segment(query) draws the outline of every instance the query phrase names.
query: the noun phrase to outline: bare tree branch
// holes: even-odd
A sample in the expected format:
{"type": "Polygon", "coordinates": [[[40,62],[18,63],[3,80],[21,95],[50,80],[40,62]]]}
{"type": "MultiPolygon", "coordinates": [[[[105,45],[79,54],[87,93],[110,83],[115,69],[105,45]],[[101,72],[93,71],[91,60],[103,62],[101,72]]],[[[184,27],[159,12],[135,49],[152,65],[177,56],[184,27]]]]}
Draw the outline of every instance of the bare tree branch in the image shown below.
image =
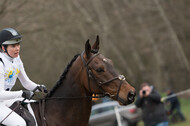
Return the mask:
{"type": "Polygon", "coordinates": [[[0,6],[1,6],[0,9],[0,14],[1,18],[5,15],[5,11],[7,7],[6,5],[8,2],[8,0],[3,0],[1,5],[0,6]]]}
{"type": "Polygon", "coordinates": [[[180,42],[176,34],[171,25],[169,20],[165,14],[164,10],[161,5],[160,5],[158,0],[154,0],[155,4],[157,5],[158,9],[160,12],[161,17],[162,17],[166,24],[169,32],[172,38],[173,38],[173,42],[174,42],[179,52],[178,54],[177,52],[179,59],[181,59],[184,63],[184,64],[189,72],[190,72],[190,67],[189,62],[186,55],[185,54],[181,44],[180,43],[180,42]]]}

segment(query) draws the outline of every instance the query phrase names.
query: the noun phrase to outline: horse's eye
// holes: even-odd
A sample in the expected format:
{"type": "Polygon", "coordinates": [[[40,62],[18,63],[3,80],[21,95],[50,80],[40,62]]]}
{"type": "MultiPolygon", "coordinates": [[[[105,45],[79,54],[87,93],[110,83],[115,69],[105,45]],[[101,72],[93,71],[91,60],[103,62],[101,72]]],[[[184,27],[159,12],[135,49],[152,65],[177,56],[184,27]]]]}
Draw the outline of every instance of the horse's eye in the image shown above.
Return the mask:
{"type": "Polygon", "coordinates": [[[96,69],[96,72],[104,72],[104,69],[100,68],[96,69]]]}

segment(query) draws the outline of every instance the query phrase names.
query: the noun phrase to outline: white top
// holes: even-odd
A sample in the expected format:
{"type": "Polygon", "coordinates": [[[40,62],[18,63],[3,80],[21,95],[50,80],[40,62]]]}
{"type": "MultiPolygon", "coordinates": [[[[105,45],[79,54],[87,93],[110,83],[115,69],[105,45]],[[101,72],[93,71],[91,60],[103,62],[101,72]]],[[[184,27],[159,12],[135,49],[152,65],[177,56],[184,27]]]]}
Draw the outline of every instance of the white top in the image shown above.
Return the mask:
{"type": "Polygon", "coordinates": [[[22,96],[23,91],[22,90],[18,91],[10,91],[15,84],[18,77],[24,88],[31,90],[32,90],[39,85],[35,83],[30,80],[26,74],[23,64],[20,58],[20,56],[16,57],[17,58],[12,58],[7,55],[4,53],[0,52],[0,57],[3,61],[2,63],[0,60],[0,101],[13,99],[17,98],[21,98],[22,96]]]}

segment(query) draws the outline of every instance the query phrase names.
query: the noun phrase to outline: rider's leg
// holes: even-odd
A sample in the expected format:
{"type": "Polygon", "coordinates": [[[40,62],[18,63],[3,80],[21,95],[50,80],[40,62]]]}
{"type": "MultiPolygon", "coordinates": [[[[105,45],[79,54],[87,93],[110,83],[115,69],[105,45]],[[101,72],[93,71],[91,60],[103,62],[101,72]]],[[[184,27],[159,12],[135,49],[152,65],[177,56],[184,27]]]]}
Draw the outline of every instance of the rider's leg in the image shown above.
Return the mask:
{"type": "Polygon", "coordinates": [[[14,112],[12,112],[12,110],[3,104],[0,103],[0,123],[3,119],[4,121],[3,120],[2,124],[10,126],[26,126],[26,124],[25,120],[16,113],[14,112]],[[5,117],[10,113],[11,113],[7,118],[5,117]]]}

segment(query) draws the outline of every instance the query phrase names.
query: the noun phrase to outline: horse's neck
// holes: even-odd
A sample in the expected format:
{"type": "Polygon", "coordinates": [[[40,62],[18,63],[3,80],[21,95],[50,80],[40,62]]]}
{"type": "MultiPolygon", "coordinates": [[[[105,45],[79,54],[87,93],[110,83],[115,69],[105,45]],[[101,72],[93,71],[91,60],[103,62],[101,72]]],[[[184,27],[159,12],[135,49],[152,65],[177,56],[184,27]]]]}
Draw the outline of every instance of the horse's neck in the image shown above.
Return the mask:
{"type": "MultiPolygon", "coordinates": [[[[46,111],[45,109],[46,115],[47,123],[51,125],[51,123],[58,125],[64,125],[62,126],[72,125],[83,126],[87,125],[91,110],[91,99],[87,98],[85,98],[85,96],[89,96],[89,92],[87,91],[86,90],[82,83],[83,81],[83,77],[85,77],[81,75],[81,71],[82,71],[80,64],[79,65],[74,63],[72,67],[69,70],[69,71],[64,79],[56,89],[51,96],[47,97],[51,99],[47,100],[46,101],[45,105],[46,111]]],[[[34,112],[38,114],[36,115],[39,115],[39,111],[37,110],[34,112]]],[[[38,118],[39,122],[41,121],[38,118]]]]}
{"type": "MultiPolygon", "coordinates": [[[[91,107],[91,99],[87,98],[84,97],[92,95],[86,90],[84,84],[83,86],[84,80],[84,74],[86,74],[84,70],[83,70],[81,66],[83,65],[82,62],[80,62],[76,60],[71,67],[68,72],[66,76],[62,81],[58,88],[54,92],[51,97],[58,97],[67,99],[79,99],[75,101],[75,103],[79,102],[77,103],[84,104],[80,106],[85,106],[89,108],[91,107]],[[84,73],[82,73],[83,71],[84,73]]],[[[72,100],[68,100],[67,102],[74,101],[72,100]]],[[[80,107],[79,105],[78,107],[80,107]]]]}
{"type": "MultiPolygon", "coordinates": [[[[51,97],[63,97],[63,99],[58,101],[54,100],[47,101],[46,108],[50,108],[53,109],[46,113],[50,113],[54,114],[51,116],[56,116],[61,117],[61,120],[54,119],[50,122],[54,121],[57,123],[61,124],[64,126],[70,125],[77,126],[86,126],[88,123],[89,118],[91,110],[91,99],[85,98],[86,94],[85,90],[76,80],[75,82],[75,78],[71,78],[73,79],[65,79],[62,84],[62,86],[55,92],[61,92],[60,94],[56,93],[51,97]],[[50,112],[53,110],[55,113],[50,112]],[[53,108],[52,106],[53,104],[53,108]],[[65,98],[67,99],[64,99],[65,98]]],[[[70,78],[70,74],[67,74],[69,75],[65,78],[70,78]]]]}
{"type": "MultiPolygon", "coordinates": [[[[91,96],[91,92],[90,94],[85,88],[82,83],[84,81],[80,80],[85,78],[80,77],[80,76],[79,74],[74,77],[69,77],[69,75],[70,75],[73,73],[69,74],[68,73],[68,79],[66,79],[65,80],[64,82],[63,80],[63,85],[66,85],[64,86],[66,95],[70,96],[71,97],[76,97],[76,98],[78,97],[79,99],[83,98],[81,99],[86,99],[88,98],[86,97],[91,96]],[[71,79],[70,80],[69,78],[73,78],[71,79]]],[[[87,101],[89,100],[85,100],[87,101]]]]}
{"type": "Polygon", "coordinates": [[[62,97],[63,95],[66,96],[70,96],[79,97],[89,95],[91,94],[85,89],[84,83],[83,85],[84,81],[84,77],[85,79],[84,75],[86,75],[86,71],[84,70],[82,68],[83,65],[82,60],[81,62],[79,58],[73,63],[73,64],[69,70],[69,71],[66,76],[64,80],[62,82],[61,86],[58,90],[62,89],[61,90],[62,94],[63,92],[62,97]],[[83,72],[85,71],[85,73],[83,72]]]}
{"type": "MultiPolygon", "coordinates": [[[[47,122],[47,124],[49,124],[53,126],[54,124],[62,126],[72,125],[75,126],[86,126],[88,123],[89,118],[91,110],[91,99],[87,98],[80,98],[86,96],[86,92],[83,91],[86,89],[84,89],[75,82],[71,79],[72,80],[65,79],[62,84],[54,93],[51,97],[48,97],[51,99],[47,99],[45,105],[45,115],[47,122]]],[[[39,109],[37,104],[36,104],[32,107],[36,109],[35,111],[35,115],[37,115],[37,119],[40,125],[42,123],[40,118],[39,115],[39,109]]]]}

